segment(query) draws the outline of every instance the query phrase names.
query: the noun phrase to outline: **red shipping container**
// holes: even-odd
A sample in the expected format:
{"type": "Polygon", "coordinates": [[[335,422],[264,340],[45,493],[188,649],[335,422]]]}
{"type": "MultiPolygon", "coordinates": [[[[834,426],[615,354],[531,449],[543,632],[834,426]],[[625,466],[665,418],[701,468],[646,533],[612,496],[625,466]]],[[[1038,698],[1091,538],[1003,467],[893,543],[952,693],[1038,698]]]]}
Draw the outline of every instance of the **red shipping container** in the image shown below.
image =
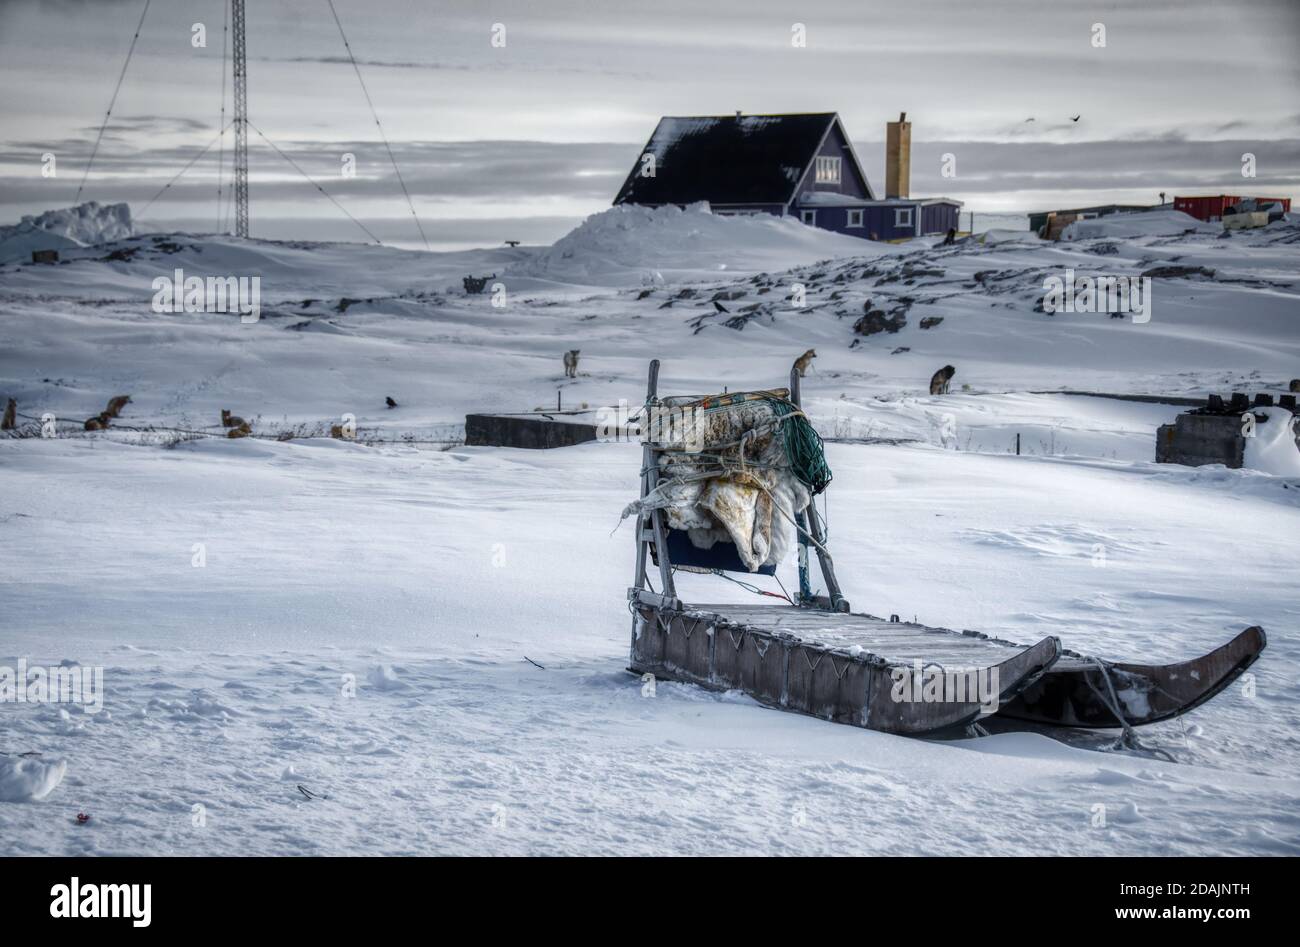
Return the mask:
{"type": "MultiPolygon", "coordinates": [[[[1217,221],[1221,219],[1226,209],[1239,203],[1244,198],[1239,195],[1217,195],[1213,196],[1174,197],[1173,209],[1183,212],[1203,221],[1217,221]]],[[[1271,201],[1282,204],[1284,212],[1290,213],[1291,203],[1290,198],[1277,198],[1259,197],[1254,199],[1263,202],[1271,201]]]]}

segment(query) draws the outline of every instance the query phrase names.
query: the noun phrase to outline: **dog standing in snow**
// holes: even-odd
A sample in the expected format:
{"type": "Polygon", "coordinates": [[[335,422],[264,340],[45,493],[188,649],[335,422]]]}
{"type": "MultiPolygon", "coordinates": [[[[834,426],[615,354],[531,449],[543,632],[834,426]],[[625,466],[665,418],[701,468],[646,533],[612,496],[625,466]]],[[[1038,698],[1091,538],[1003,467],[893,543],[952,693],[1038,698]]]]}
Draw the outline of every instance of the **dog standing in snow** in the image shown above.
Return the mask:
{"type": "Polygon", "coordinates": [[[107,404],[105,413],[112,418],[117,418],[126,405],[132,402],[129,395],[120,395],[112,398],[107,404]]]}
{"type": "Polygon", "coordinates": [[[935,395],[948,394],[950,382],[955,372],[955,368],[948,364],[936,372],[932,377],[930,384],[930,394],[935,395]]]}
{"type": "Polygon", "coordinates": [[[564,368],[566,377],[576,378],[578,371],[578,366],[580,350],[572,350],[565,353],[563,357],[564,368]]]}
{"type": "Polygon", "coordinates": [[[816,358],[816,353],[814,349],[809,349],[802,355],[795,360],[793,367],[797,370],[800,377],[804,377],[806,370],[810,367],[812,360],[816,358]]]}

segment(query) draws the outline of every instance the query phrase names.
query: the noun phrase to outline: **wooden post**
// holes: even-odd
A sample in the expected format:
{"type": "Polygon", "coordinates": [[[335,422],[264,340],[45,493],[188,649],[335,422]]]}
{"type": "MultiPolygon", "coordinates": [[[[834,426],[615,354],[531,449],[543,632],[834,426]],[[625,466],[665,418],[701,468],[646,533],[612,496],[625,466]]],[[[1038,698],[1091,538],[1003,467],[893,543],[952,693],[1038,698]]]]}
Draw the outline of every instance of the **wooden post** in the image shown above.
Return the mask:
{"type": "MultiPolygon", "coordinates": [[[[676,596],[667,544],[667,531],[662,510],[653,510],[646,514],[638,515],[636,521],[637,549],[636,589],[645,590],[649,544],[652,538],[658,560],[662,586],[660,593],[666,602],[672,603],[676,596]]],[[[643,499],[654,491],[658,484],[658,474],[656,449],[646,434],[643,449],[641,495],[643,499]]],[[[647,414],[657,400],[657,386],[659,363],[657,359],[650,362],[646,401],[642,419],[643,430],[651,430],[652,426],[647,427],[649,419],[647,414]]]]}
{"type": "MultiPolygon", "coordinates": [[[[813,598],[808,563],[808,539],[806,534],[807,520],[803,512],[798,512],[795,516],[797,527],[797,551],[799,586],[798,603],[803,606],[813,598]]],[[[801,398],[801,386],[797,368],[792,366],[789,385],[791,402],[799,407],[801,398]]]]}
{"type": "MultiPolygon", "coordinates": [[[[807,535],[801,530],[798,535],[801,562],[806,570],[808,536],[814,541],[822,573],[827,586],[827,592],[832,610],[845,612],[849,611],[849,604],[843,597],[834,572],[832,557],[825,548],[825,536],[813,499],[807,509],[807,535]]],[[[797,407],[801,408],[801,381],[797,368],[792,367],[790,377],[790,401],[797,407]]],[[[803,569],[801,569],[800,582],[802,596],[806,578],[803,569]]],[[[803,516],[798,516],[796,520],[800,527],[804,527],[803,516]]]]}

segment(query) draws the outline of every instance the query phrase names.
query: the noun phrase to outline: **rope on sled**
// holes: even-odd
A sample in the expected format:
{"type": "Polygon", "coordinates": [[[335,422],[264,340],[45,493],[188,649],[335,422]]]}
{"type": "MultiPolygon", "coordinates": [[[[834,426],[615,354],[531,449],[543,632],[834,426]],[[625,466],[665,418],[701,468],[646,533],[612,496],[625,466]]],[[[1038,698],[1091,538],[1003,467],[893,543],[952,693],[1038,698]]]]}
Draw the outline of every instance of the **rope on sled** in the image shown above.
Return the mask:
{"type": "Polygon", "coordinates": [[[1106,687],[1107,694],[1103,694],[1092,682],[1086,671],[1083,675],[1084,681],[1096,696],[1119,721],[1122,727],[1122,735],[1111,748],[1115,749],[1121,746],[1146,753],[1171,763],[1177,763],[1176,759],[1167,751],[1144,744],[1137,735],[1136,731],[1123,714],[1111,677],[1109,664],[1094,657],[1087,657],[1087,661],[1097,668],[1106,687]]]}
{"type": "Polygon", "coordinates": [[[762,589],[754,585],[735,578],[727,574],[722,569],[714,569],[709,570],[712,574],[732,582],[747,591],[757,595],[772,597],[785,600],[793,605],[794,603],[787,594],[777,593],[762,589]]]}
{"type": "Polygon", "coordinates": [[[832,480],[832,473],[825,459],[823,440],[809,421],[805,413],[789,401],[774,398],[768,400],[781,423],[785,450],[792,472],[809,490],[814,496],[825,490],[832,480]]]}

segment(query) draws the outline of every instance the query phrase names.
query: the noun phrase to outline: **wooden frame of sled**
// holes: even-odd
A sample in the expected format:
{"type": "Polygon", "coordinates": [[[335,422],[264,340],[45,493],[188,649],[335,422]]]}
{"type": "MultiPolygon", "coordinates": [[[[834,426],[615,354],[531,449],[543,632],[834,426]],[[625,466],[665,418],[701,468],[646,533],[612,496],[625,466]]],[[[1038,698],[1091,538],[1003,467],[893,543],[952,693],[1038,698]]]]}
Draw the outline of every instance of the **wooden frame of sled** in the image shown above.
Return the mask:
{"type": "MultiPolygon", "coordinates": [[[[709,550],[696,550],[685,536],[670,529],[660,508],[635,516],[636,566],[634,583],[627,593],[633,621],[629,671],[721,690],[740,690],[764,704],[833,721],[898,734],[918,735],[958,730],[993,712],[1001,719],[1067,727],[1128,729],[1183,714],[1221,691],[1255,661],[1267,643],[1262,628],[1250,627],[1222,647],[1197,659],[1163,666],[1108,662],[1065,651],[1054,635],[1028,646],[984,636],[852,613],[837,581],[823,523],[813,502],[797,516],[799,587],[796,605],[713,605],[684,603],[677,597],[674,570],[746,572],[733,545],[719,542],[709,550]],[[809,547],[818,560],[826,593],[812,593],[809,547]],[[658,591],[650,583],[650,565],[657,565],[658,591]]],[[[643,500],[658,487],[658,458],[665,448],[647,438],[643,447],[640,495],[643,500]]],[[[672,406],[698,401],[698,397],[659,397],[657,359],[650,363],[646,406],[672,406]]],[[[792,369],[788,391],[773,392],[801,405],[800,377],[792,369]]]]}

